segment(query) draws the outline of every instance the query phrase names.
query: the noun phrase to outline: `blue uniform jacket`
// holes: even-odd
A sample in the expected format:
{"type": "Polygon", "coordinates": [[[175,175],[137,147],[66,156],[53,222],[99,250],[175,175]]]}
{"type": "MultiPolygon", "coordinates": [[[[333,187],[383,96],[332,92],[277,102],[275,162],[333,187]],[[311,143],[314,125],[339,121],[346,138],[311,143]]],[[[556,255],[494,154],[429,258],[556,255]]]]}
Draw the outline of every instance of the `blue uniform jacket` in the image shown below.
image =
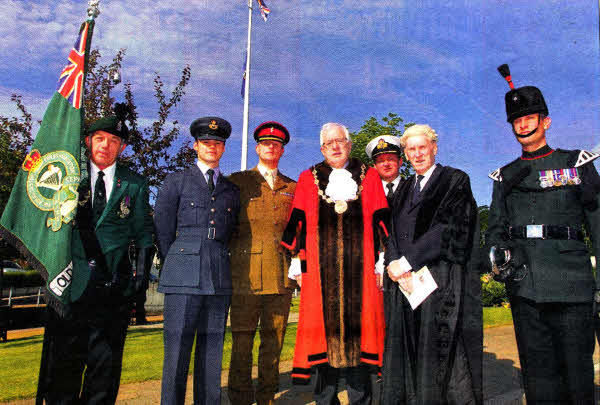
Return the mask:
{"type": "Polygon", "coordinates": [[[154,218],[160,254],[164,260],[160,278],[158,292],[167,293],[210,295],[230,295],[232,290],[228,243],[233,230],[237,227],[240,206],[239,199],[239,188],[220,174],[212,194],[200,169],[196,165],[183,171],[171,174],[166,178],[157,198],[154,218]]]}

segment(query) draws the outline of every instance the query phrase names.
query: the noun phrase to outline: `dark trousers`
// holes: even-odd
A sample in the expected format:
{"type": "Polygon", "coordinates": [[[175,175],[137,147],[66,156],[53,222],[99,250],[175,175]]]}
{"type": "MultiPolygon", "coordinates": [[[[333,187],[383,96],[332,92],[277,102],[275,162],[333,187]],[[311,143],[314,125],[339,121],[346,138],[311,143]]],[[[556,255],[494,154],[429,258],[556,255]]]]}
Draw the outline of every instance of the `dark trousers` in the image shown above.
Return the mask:
{"type": "Polygon", "coordinates": [[[349,367],[340,369],[332,367],[327,364],[317,366],[317,378],[314,393],[314,398],[317,405],[338,405],[340,402],[337,396],[338,390],[338,382],[341,375],[345,376],[349,401],[349,405],[366,405],[371,404],[372,398],[372,392],[371,381],[368,366],[349,367]]]}
{"type": "Polygon", "coordinates": [[[122,365],[123,349],[126,336],[129,314],[127,305],[117,306],[110,314],[105,313],[101,316],[94,312],[87,318],[85,312],[74,312],[65,320],[48,307],[48,317],[45,330],[43,353],[38,390],[38,397],[45,397],[47,405],[87,404],[114,404],[118,393],[122,365]]]}
{"type": "Polygon", "coordinates": [[[594,371],[593,366],[594,336],[592,303],[545,303],[537,304],[533,301],[519,297],[510,297],[511,305],[526,397],[528,405],[537,404],[594,404],[594,371]]]}
{"type": "Polygon", "coordinates": [[[258,405],[268,404],[274,398],[279,386],[279,362],[285,334],[291,301],[291,293],[285,294],[253,295],[232,295],[230,316],[232,332],[232,349],[228,385],[228,394],[232,404],[241,405],[250,405],[255,397],[258,405]],[[260,321],[260,342],[258,358],[258,385],[254,396],[251,373],[253,358],[252,354],[254,338],[260,321]]]}
{"type": "Polygon", "coordinates": [[[194,364],[193,393],[194,404],[219,405],[221,393],[221,378],[223,343],[226,323],[230,300],[230,295],[201,295],[179,294],[165,294],[164,307],[164,358],[161,393],[161,405],[180,405],[184,404],[191,351],[195,336],[196,342],[194,364]]]}

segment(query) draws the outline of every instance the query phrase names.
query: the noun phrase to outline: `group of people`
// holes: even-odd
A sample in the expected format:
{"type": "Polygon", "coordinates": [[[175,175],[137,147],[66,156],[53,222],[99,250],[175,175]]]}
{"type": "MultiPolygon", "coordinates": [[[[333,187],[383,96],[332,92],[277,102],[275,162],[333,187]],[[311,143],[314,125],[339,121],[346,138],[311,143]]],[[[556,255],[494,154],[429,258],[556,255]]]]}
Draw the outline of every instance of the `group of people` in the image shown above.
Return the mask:
{"type": "Polygon", "coordinates": [[[300,305],[292,374],[293,383],[307,384],[316,372],[314,399],[318,405],[336,405],[340,376],[345,378],[350,404],[371,404],[374,390],[371,375],[376,374],[383,404],[482,404],[482,318],[480,273],[486,268],[506,284],[511,304],[527,403],[594,403],[593,368],[595,297],[599,295],[582,229],[591,237],[594,255],[598,256],[600,178],[592,162],[598,155],[585,151],[554,150],[547,145],[545,134],[551,123],[542,93],[532,85],[514,89],[507,67],[501,70],[511,87],[505,98],[508,121],[522,149],[522,156],[491,174],[494,184],[485,251],[481,256],[478,211],[466,172],[436,163],[439,135],[428,125],[412,125],[399,137],[384,135],[371,140],[365,149],[375,166],[350,157],[353,142],[346,127],[337,123],[323,124],[319,138],[324,159],[301,173],[297,183],[277,170],[290,134],[283,124],[266,121],[254,130],[258,166],[226,177],[218,168],[232,126],[219,116],[195,119],[190,128],[198,158],[195,166],[168,176],[158,194],[152,219],[146,180],[116,162],[127,141],[127,126],[117,117],[106,117],[91,125],[84,139],[90,153],[89,178],[81,180],[79,206],[74,233],[73,302],[62,315],[51,312],[46,330],[38,396],[53,404],[102,404],[116,402],[126,330],[128,297],[140,290],[149,268],[153,232],[163,262],[158,289],[164,294],[164,357],[161,404],[184,404],[192,347],[195,339],[193,395],[195,405],[220,403],[223,343],[228,313],[231,321],[232,349],[227,394],[234,405],[273,404],[279,381],[279,362],[294,288],[300,287],[300,305]],[[252,348],[257,329],[260,336],[257,388],[252,385],[252,348]],[[416,174],[400,178],[403,151],[416,174]],[[132,274],[128,251],[131,239],[137,247],[137,264],[132,274]]]}

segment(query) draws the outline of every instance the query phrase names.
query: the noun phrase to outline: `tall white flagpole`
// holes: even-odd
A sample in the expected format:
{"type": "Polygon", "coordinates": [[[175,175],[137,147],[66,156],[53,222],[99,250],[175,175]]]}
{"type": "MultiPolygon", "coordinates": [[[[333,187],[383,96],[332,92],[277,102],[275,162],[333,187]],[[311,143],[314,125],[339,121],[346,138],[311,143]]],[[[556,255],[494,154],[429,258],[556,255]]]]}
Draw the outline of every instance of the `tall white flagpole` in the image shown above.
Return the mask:
{"type": "Polygon", "coordinates": [[[246,170],[247,164],[248,133],[249,105],[250,72],[251,48],[251,38],[252,16],[252,0],[248,0],[248,28],[246,62],[245,80],[244,99],[243,126],[242,146],[241,155],[241,170],[246,170]]]}

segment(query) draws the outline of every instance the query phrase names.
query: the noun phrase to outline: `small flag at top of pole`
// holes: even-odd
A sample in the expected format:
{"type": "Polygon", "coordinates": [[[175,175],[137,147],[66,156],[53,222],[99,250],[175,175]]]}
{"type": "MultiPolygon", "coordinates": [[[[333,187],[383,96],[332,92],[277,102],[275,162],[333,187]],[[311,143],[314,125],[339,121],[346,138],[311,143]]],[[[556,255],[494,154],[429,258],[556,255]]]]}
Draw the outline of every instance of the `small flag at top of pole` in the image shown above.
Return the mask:
{"type": "Polygon", "coordinates": [[[265,3],[264,0],[257,0],[257,2],[259,6],[262,17],[266,23],[269,13],[270,15],[270,10],[265,3]]]}

